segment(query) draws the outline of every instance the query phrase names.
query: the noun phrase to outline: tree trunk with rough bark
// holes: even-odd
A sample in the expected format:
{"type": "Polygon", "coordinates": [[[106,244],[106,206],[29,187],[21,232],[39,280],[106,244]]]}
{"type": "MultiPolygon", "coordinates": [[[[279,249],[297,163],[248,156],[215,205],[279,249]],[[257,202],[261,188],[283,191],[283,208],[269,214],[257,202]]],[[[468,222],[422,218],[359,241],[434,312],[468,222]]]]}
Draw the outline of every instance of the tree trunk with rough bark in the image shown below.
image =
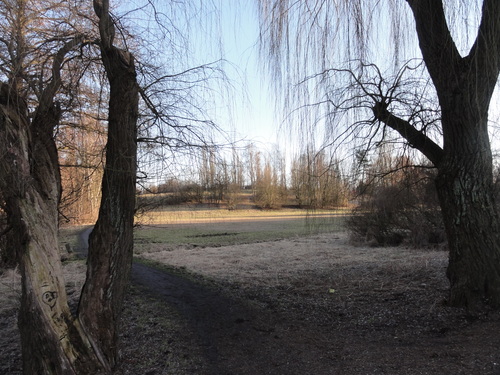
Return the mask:
{"type": "Polygon", "coordinates": [[[405,120],[394,116],[388,109],[387,103],[381,102],[375,104],[373,108],[375,118],[397,131],[414,147],[421,151],[438,169],[436,184],[449,245],[449,263],[447,274],[450,281],[450,291],[449,302],[451,306],[465,307],[471,311],[479,309],[485,304],[495,308],[500,308],[500,219],[495,203],[492,155],[488,132],[488,112],[490,101],[500,73],[500,2],[496,0],[483,1],[482,17],[477,38],[468,55],[463,58],[459,53],[447,26],[442,0],[407,0],[413,12],[422,55],[436,89],[441,109],[442,119],[443,147],[439,146],[405,120]]]}
{"type": "Polygon", "coordinates": [[[62,272],[58,241],[58,207],[61,194],[61,181],[53,132],[59,121],[60,111],[54,99],[61,85],[60,71],[67,53],[83,42],[79,35],[62,47],[54,57],[52,76],[42,94],[32,121],[28,117],[28,106],[12,86],[0,83],[0,188],[13,234],[10,246],[14,247],[22,278],[22,292],[19,320],[23,358],[23,370],[25,374],[110,374],[117,361],[117,327],[132,260],[132,233],[135,202],[136,154],[136,125],[138,113],[138,88],[133,58],[130,54],[113,46],[114,26],[108,11],[108,1],[100,2],[95,1],[95,10],[100,19],[101,53],[110,84],[108,139],[101,210],[99,218],[90,240],[89,258],[87,277],[76,318],[70,313],[62,272]]]}
{"type": "Polygon", "coordinates": [[[500,2],[496,0],[484,0],[481,21],[476,40],[467,56],[461,56],[452,38],[446,23],[442,0],[407,0],[413,12],[421,50],[428,70],[435,86],[442,112],[443,152],[429,152],[430,139],[418,148],[428,154],[438,169],[437,185],[448,241],[450,254],[447,274],[451,284],[449,303],[454,306],[464,306],[474,311],[484,303],[496,308],[500,307],[500,221],[494,200],[492,157],[488,131],[488,111],[491,98],[499,76],[500,68],[500,2]]]}
{"type": "Polygon", "coordinates": [[[111,369],[118,363],[118,326],[124,295],[129,279],[133,254],[133,225],[135,209],[136,177],[136,127],[138,115],[138,95],[139,91],[133,57],[130,53],[113,46],[114,28],[109,12],[109,1],[94,1],[94,8],[100,20],[99,25],[101,37],[100,45],[102,58],[110,85],[110,94],[108,128],[108,142],[106,148],[106,164],[102,182],[102,197],[98,220],[89,238],[89,248],[87,280],[82,292],[79,308],[79,317],[83,327],[92,339],[93,346],[97,348],[111,369]]]}
{"type": "Polygon", "coordinates": [[[6,84],[2,84],[0,91],[0,188],[4,197],[8,219],[13,231],[10,246],[14,247],[22,279],[22,292],[18,323],[20,330],[22,347],[23,367],[24,374],[80,374],[99,373],[102,368],[78,322],[70,313],[62,273],[58,241],[58,206],[60,194],[60,180],[56,147],[52,135],[52,130],[59,119],[59,109],[50,101],[40,104],[32,121],[27,118],[27,107],[23,99],[6,84]]]}
{"type": "MultiPolygon", "coordinates": [[[[485,115],[478,125],[478,116],[471,113],[470,107],[464,103],[462,114],[458,116],[455,108],[449,127],[453,129],[442,159],[439,164],[436,185],[441,205],[450,252],[447,275],[450,281],[450,304],[454,306],[463,306],[473,310],[485,303],[493,307],[500,307],[500,220],[495,202],[492,167],[492,159],[485,115]]],[[[447,121],[448,117],[444,111],[443,122],[447,121]]]]}

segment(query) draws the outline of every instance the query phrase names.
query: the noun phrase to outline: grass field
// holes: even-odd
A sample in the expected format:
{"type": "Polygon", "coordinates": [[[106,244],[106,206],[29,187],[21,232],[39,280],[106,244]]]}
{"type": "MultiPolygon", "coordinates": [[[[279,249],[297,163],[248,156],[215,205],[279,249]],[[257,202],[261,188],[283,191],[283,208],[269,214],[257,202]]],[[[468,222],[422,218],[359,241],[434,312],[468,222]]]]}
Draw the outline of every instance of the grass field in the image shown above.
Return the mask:
{"type": "MultiPolygon", "coordinates": [[[[151,247],[171,248],[181,246],[188,248],[199,247],[214,247],[280,240],[308,235],[343,231],[345,218],[349,213],[349,209],[327,210],[318,210],[312,211],[297,209],[267,210],[249,209],[231,210],[212,208],[186,208],[186,206],[171,206],[139,215],[136,219],[135,240],[135,252],[138,256],[146,250],[151,252],[151,247]]],[[[64,253],[67,245],[74,251],[81,246],[78,235],[87,226],[71,226],[60,229],[60,237],[61,249],[64,253]]]]}
{"type": "Polygon", "coordinates": [[[313,234],[332,232],[337,232],[343,229],[346,212],[342,210],[309,212],[304,210],[289,209],[276,211],[246,210],[203,210],[167,211],[169,210],[151,212],[144,216],[139,218],[135,236],[136,240],[136,253],[140,254],[145,244],[162,244],[162,246],[177,246],[182,245],[189,247],[223,246],[276,240],[313,234]]]}
{"type": "Polygon", "coordinates": [[[341,208],[333,210],[317,210],[295,209],[285,208],[287,209],[273,210],[245,209],[231,210],[201,206],[184,206],[166,206],[159,209],[149,211],[139,214],[136,218],[136,223],[145,225],[174,224],[227,221],[234,220],[246,220],[250,221],[255,220],[290,219],[342,216],[350,213],[351,208],[341,208]]]}

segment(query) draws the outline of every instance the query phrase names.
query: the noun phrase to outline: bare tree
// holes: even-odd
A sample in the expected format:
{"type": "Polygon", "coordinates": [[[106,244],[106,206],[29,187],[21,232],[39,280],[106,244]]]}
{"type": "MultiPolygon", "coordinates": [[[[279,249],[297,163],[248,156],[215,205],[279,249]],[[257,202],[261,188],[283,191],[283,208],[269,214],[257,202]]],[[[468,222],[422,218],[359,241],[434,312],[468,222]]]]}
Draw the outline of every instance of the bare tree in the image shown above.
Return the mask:
{"type": "Polygon", "coordinates": [[[88,335],[92,346],[105,368],[110,371],[118,362],[118,326],[124,295],[129,278],[133,255],[133,230],[136,186],[137,132],[139,89],[136,74],[134,56],[128,51],[115,46],[115,26],[109,11],[109,0],[93,0],[94,9],[99,19],[100,50],[110,87],[110,97],[108,109],[108,139],[106,147],[106,161],[102,185],[102,198],[98,219],[89,239],[89,251],[86,283],[83,288],[78,311],[78,317],[84,330],[88,335]]]}
{"type": "Polygon", "coordinates": [[[286,173],[284,166],[284,161],[278,149],[273,154],[265,157],[261,164],[259,152],[255,154],[255,163],[254,167],[256,171],[255,189],[254,200],[257,206],[266,209],[272,209],[281,208],[287,199],[287,194],[286,181],[285,177],[286,173]]]}
{"type": "Polygon", "coordinates": [[[447,275],[451,283],[449,303],[454,306],[464,306],[473,310],[485,303],[500,308],[500,223],[493,193],[492,156],[488,132],[488,110],[500,70],[500,4],[497,0],[470,1],[416,0],[380,2],[363,1],[320,1],[260,0],[263,40],[271,59],[273,70],[283,83],[293,75],[301,84],[288,92],[288,104],[302,102],[308,93],[318,100],[304,105],[316,109],[308,120],[313,122],[326,117],[330,135],[337,142],[348,139],[363,139],[370,145],[397,135],[428,158],[438,170],[436,182],[449,245],[450,255],[447,275]],[[393,53],[392,65],[396,67],[394,79],[386,80],[376,64],[387,59],[388,52],[393,53]],[[457,26],[460,19],[469,25],[477,23],[475,40],[457,26]],[[390,39],[388,51],[370,42],[390,39]],[[423,60],[426,69],[410,62],[408,54],[423,60]],[[339,73],[346,73],[346,79],[339,79],[339,73]],[[417,42],[421,55],[413,47],[417,42]],[[432,103],[432,98],[436,98],[437,109],[432,103]],[[383,49],[385,56],[375,53],[383,49]],[[306,79],[315,74],[316,80],[306,79]],[[401,66],[401,60],[409,62],[401,66]],[[372,59],[372,64],[364,63],[372,59]]]}
{"type": "Polygon", "coordinates": [[[339,163],[334,160],[328,160],[324,151],[316,152],[310,151],[300,154],[297,158],[292,161],[291,180],[291,186],[297,202],[300,206],[314,208],[319,208],[336,207],[344,205],[347,200],[347,186],[343,180],[340,172],[339,163]]]}
{"type": "Polygon", "coordinates": [[[27,117],[28,109],[26,102],[11,85],[2,82],[0,100],[2,105],[1,126],[2,148],[0,161],[2,170],[1,189],[6,201],[6,210],[9,222],[15,234],[10,245],[17,249],[16,255],[22,277],[22,294],[19,321],[23,353],[24,373],[99,373],[101,366],[78,320],[73,318],[68,307],[58,247],[58,206],[60,195],[60,178],[56,147],[51,133],[59,120],[59,109],[54,100],[55,92],[58,88],[62,59],[77,43],[76,39],[62,47],[54,58],[52,78],[42,93],[41,100],[32,119],[27,117]]]}
{"type": "MultiPolygon", "coordinates": [[[[118,326],[122,302],[129,276],[132,259],[132,233],[135,205],[137,154],[137,144],[151,145],[143,148],[183,150],[193,147],[200,149],[206,145],[213,126],[212,121],[196,119],[202,111],[201,106],[188,113],[189,95],[178,94],[172,87],[179,83],[177,90],[187,94],[192,86],[204,87],[199,77],[216,70],[205,65],[171,74],[153,64],[154,49],[142,38],[130,39],[126,28],[121,27],[125,19],[111,15],[109,0],[47,1],[1,0],[0,5],[0,53],[0,152],[0,193],[12,234],[8,238],[21,272],[23,293],[19,317],[25,374],[89,374],[110,373],[118,360],[118,326]],[[62,276],[58,240],[58,222],[62,185],[57,145],[66,146],[69,125],[87,127],[89,119],[108,125],[106,150],[101,160],[105,161],[99,217],[90,238],[87,276],[76,315],[70,312],[62,276]],[[97,89],[99,108],[90,107],[82,98],[90,96],[88,90],[97,89]],[[153,53],[141,63],[135,63],[140,50],[153,53]],[[139,122],[139,109],[143,111],[139,122]]],[[[181,32],[169,23],[162,24],[159,20],[163,17],[170,22],[174,17],[156,10],[156,3],[148,0],[146,6],[155,10],[156,29],[169,36],[181,32]]],[[[67,156],[67,168],[75,167],[81,160],[67,156]]]]}
{"type": "Polygon", "coordinates": [[[135,189],[136,124],[137,120],[138,88],[132,54],[113,45],[115,26],[109,14],[109,1],[94,2],[95,11],[99,17],[99,37],[77,32],[68,24],[67,9],[59,3],[47,3],[47,13],[41,17],[24,1],[2,2],[6,14],[12,15],[10,29],[15,37],[14,41],[2,40],[13,63],[4,65],[7,82],[0,86],[1,126],[0,186],[12,232],[10,247],[17,248],[16,255],[22,278],[22,293],[19,321],[22,345],[24,374],[83,374],[109,372],[117,362],[116,328],[124,289],[127,282],[132,256],[132,230],[135,189]],[[71,314],[67,301],[58,246],[58,213],[61,194],[61,179],[58,156],[54,134],[61,117],[61,104],[70,96],[64,78],[72,77],[62,73],[88,43],[100,46],[102,58],[110,82],[109,125],[106,166],[100,215],[91,243],[88,275],[77,317],[71,314]],[[30,14],[47,27],[34,29],[27,26],[30,14]],[[61,33],[51,39],[47,36],[56,23],[61,33]]]}

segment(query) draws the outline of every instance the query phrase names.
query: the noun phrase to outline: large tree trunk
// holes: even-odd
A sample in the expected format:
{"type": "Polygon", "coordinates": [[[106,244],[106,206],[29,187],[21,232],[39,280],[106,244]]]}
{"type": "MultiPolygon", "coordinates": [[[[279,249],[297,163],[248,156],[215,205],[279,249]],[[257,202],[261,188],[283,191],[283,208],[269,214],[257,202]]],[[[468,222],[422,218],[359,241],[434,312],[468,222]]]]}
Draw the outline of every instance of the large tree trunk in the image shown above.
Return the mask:
{"type": "Polygon", "coordinates": [[[32,122],[28,121],[26,103],[7,85],[2,83],[0,91],[0,188],[4,197],[8,219],[13,231],[11,246],[15,248],[22,279],[22,292],[19,316],[19,323],[22,345],[23,367],[25,374],[79,374],[100,373],[101,366],[82,330],[78,321],[73,319],[69,310],[61,266],[58,242],[58,206],[60,194],[60,180],[56,148],[51,132],[58,119],[58,109],[49,101],[40,105],[32,122]]]}
{"type": "MultiPolygon", "coordinates": [[[[450,250],[449,263],[447,275],[450,281],[450,305],[463,306],[473,309],[484,303],[494,307],[500,307],[500,222],[493,189],[492,157],[487,128],[487,105],[483,105],[482,113],[477,110],[478,102],[473,106],[466,100],[455,98],[455,102],[463,102],[457,107],[451,111],[443,110],[443,125],[448,131],[448,137],[445,144],[443,158],[438,166],[438,175],[436,184],[441,206],[450,250]]],[[[467,97],[467,92],[461,95],[467,97]]]]}
{"type": "Polygon", "coordinates": [[[110,373],[117,360],[117,325],[132,258],[132,229],[135,200],[136,150],[136,126],[138,107],[138,89],[132,55],[112,46],[114,30],[106,2],[95,7],[100,20],[102,57],[111,86],[110,97],[106,170],[103,182],[103,197],[99,220],[92,236],[87,279],[81,298],[78,317],[73,317],[68,306],[61,266],[58,242],[58,208],[61,192],[61,186],[57,151],[52,134],[59,120],[60,110],[53,100],[61,84],[60,71],[66,54],[82,42],[81,37],[76,37],[63,46],[54,59],[52,75],[40,98],[33,120],[29,122],[27,104],[10,85],[0,84],[0,188],[15,242],[16,254],[22,277],[22,293],[19,317],[23,356],[24,374],[93,374],[110,373]]]}
{"type": "Polygon", "coordinates": [[[451,162],[445,161],[438,174],[437,185],[448,241],[450,252],[447,275],[450,281],[450,304],[454,306],[464,306],[472,310],[484,303],[496,307],[500,307],[500,228],[497,209],[494,204],[492,192],[492,185],[488,175],[483,175],[478,171],[482,169],[481,161],[471,164],[475,158],[467,160],[455,160],[451,162]]]}
{"type": "Polygon", "coordinates": [[[94,8],[100,20],[99,28],[101,35],[101,53],[110,86],[110,95],[108,125],[108,142],[106,148],[106,163],[102,185],[102,197],[98,220],[89,239],[89,250],[87,280],[82,292],[79,308],[79,317],[83,327],[92,339],[93,346],[98,350],[111,369],[117,364],[118,358],[117,344],[118,340],[118,326],[124,295],[128,281],[132,262],[133,238],[133,226],[135,207],[136,171],[136,127],[138,115],[138,87],[133,56],[127,52],[113,46],[114,27],[109,14],[107,1],[94,1],[94,8]]]}
{"type": "Polygon", "coordinates": [[[429,152],[428,143],[421,142],[420,150],[430,157],[438,169],[437,188],[443,213],[450,251],[448,273],[451,285],[450,294],[450,305],[463,306],[473,310],[479,307],[484,302],[494,307],[500,307],[500,219],[494,203],[491,149],[488,134],[488,108],[500,71],[500,0],[483,0],[482,17],[476,40],[467,56],[461,57],[447,26],[442,0],[407,0],[413,12],[421,51],[428,70],[435,86],[442,112],[443,152],[429,152]]]}

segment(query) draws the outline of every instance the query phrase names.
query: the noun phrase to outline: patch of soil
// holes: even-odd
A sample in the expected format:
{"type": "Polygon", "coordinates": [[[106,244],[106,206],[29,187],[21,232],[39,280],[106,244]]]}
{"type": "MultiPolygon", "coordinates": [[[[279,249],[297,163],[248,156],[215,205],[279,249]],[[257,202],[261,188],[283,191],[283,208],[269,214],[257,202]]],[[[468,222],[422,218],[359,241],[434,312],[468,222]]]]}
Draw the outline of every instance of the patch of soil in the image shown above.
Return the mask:
{"type": "MultiPolygon", "coordinates": [[[[305,331],[301,325],[291,325],[281,316],[247,299],[228,291],[225,286],[205,280],[204,284],[185,276],[180,276],[135,263],[133,274],[133,284],[151,297],[164,302],[175,310],[175,315],[181,318],[192,336],[194,344],[191,348],[201,355],[203,372],[196,373],[214,375],[247,374],[303,374],[309,371],[313,373],[330,373],[329,362],[318,362],[307,353],[313,347],[306,349],[317,338],[311,337],[314,333],[305,331]]],[[[128,373],[134,373],[129,368],[128,373]]]]}
{"type": "MultiPolygon", "coordinates": [[[[125,302],[121,343],[122,362],[115,374],[239,375],[368,374],[500,374],[500,313],[492,311],[473,316],[462,310],[447,307],[444,302],[447,294],[445,271],[448,256],[444,251],[424,249],[355,247],[349,244],[345,235],[329,234],[271,242],[212,248],[174,249],[163,251],[156,246],[142,256],[166,266],[154,267],[150,264],[134,263],[132,286],[125,302]]],[[[20,374],[19,344],[13,328],[16,305],[10,298],[17,293],[9,283],[10,300],[0,299],[0,373],[20,374]]],[[[72,301],[76,301],[85,269],[83,262],[75,263],[65,271],[73,277],[68,285],[72,301]]],[[[2,276],[0,287],[8,282],[2,276]]]]}
{"type": "MultiPolygon", "coordinates": [[[[171,359],[159,360],[152,374],[369,374],[500,374],[500,313],[491,311],[471,317],[464,310],[449,308],[444,304],[448,286],[444,276],[448,256],[441,250],[353,247],[343,235],[334,234],[263,243],[213,248],[177,249],[142,254],[147,258],[175,267],[177,271],[154,270],[143,265],[134,265],[134,284],[138,290],[171,309],[170,324],[181,321],[184,335],[189,334],[189,353],[178,348],[173,357],[192,359],[191,366],[198,366],[197,371],[191,372],[178,367],[176,372],[169,372],[168,367],[171,359]]],[[[151,347],[146,341],[132,344],[136,349],[145,348],[145,354],[151,347]]],[[[123,373],[138,373],[124,365],[123,373]]],[[[152,314],[165,317],[159,310],[152,314]]],[[[124,341],[124,348],[132,343],[124,341]]]]}

